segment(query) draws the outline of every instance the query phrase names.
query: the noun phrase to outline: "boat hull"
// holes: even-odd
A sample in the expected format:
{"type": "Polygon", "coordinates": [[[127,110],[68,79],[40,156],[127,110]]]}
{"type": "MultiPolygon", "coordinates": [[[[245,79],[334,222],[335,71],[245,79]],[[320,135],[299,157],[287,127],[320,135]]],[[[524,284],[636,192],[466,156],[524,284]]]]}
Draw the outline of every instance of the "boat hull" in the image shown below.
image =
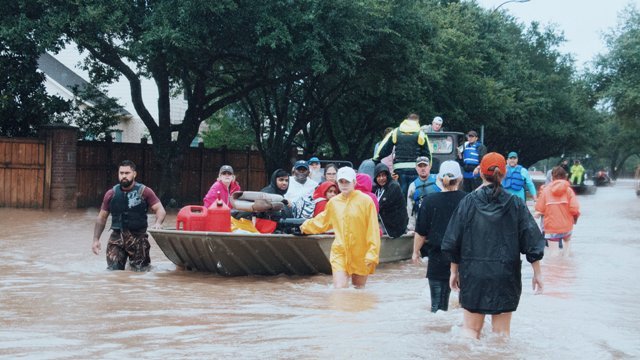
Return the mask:
{"type": "MultiPolygon", "coordinates": [[[[276,275],[280,274],[297,275],[331,274],[329,257],[333,236],[328,234],[301,236],[285,234],[247,234],[149,229],[149,232],[168,259],[178,266],[191,270],[215,273],[226,276],[267,275],[276,275]]],[[[409,259],[413,249],[413,238],[410,234],[393,239],[386,237],[381,237],[380,263],[385,263],[409,259]]]]}

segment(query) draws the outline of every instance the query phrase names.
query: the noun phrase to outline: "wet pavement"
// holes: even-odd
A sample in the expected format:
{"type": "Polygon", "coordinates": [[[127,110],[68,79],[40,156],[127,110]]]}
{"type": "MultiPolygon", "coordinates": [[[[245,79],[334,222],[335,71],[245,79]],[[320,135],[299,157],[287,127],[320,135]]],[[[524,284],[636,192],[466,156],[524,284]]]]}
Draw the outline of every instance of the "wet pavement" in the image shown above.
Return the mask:
{"type": "MultiPolygon", "coordinates": [[[[150,272],[106,271],[104,253],[108,232],[102,235],[103,252],[97,257],[90,250],[96,209],[61,212],[0,208],[0,358],[68,359],[73,358],[237,358],[376,359],[380,358],[539,359],[591,358],[596,359],[630,359],[640,357],[640,260],[640,199],[635,196],[632,181],[620,181],[613,187],[599,188],[595,195],[579,197],[583,214],[575,229],[571,257],[547,256],[543,261],[545,295],[534,295],[530,288],[531,268],[525,261],[523,268],[523,295],[512,321],[512,338],[507,341],[490,335],[488,321],[480,341],[459,338],[462,313],[452,292],[450,312],[429,313],[429,289],[424,275],[425,267],[415,266],[408,261],[379,267],[364,290],[332,290],[330,276],[290,277],[286,276],[227,278],[215,275],[177,270],[152,241],[152,268],[150,272]]],[[[165,225],[173,226],[176,216],[168,215],[165,225]]]]}

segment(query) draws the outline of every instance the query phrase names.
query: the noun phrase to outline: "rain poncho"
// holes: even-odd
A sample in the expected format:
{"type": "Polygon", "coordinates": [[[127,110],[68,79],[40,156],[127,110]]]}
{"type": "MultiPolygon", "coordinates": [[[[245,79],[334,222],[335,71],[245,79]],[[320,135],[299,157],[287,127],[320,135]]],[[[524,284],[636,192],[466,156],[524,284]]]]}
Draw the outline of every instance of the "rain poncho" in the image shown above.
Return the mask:
{"type": "Polygon", "coordinates": [[[544,238],[524,202],[502,189],[496,199],[492,198],[493,186],[482,187],[466,196],[459,204],[450,221],[442,242],[442,251],[450,254],[452,261],[459,264],[460,305],[469,311],[486,314],[494,314],[515,311],[522,291],[521,280],[521,266],[520,253],[525,254],[527,261],[532,263],[542,258],[545,245],[544,238]]]}
{"type": "Polygon", "coordinates": [[[318,234],[333,229],[335,233],[335,238],[331,247],[330,260],[333,271],[343,271],[349,274],[366,275],[373,273],[375,268],[379,261],[380,239],[376,210],[373,201],[368,196],[357,190],[353,190],[347,197],[342,193],[329,200],[324,211],[314,218],[306,221],[301,225],[301,231],[306,234],[318,234]],[[367,263],[374,265],[367,268],[367,263]]]}
{"type": "Polygon", "coordinates": [[[578,200],[568,181],[563,179],[557,179],[542,188],[537,202],[535,206],[536,211],[540,212],[544,217],[543,223],[545,232],[549,233],[558,234],[567,233],[572,231],[574,223],[580,214],[578,200]]]}

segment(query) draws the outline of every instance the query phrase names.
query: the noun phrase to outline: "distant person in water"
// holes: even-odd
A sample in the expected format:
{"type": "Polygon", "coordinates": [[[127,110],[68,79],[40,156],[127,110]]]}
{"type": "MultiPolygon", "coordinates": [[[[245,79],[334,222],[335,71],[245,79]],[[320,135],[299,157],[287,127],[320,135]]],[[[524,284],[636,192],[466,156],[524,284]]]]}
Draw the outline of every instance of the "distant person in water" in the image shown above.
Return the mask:
{"type": "Polygon", "coordinates": [[[365,287],[369,275],[373,274],[379,261],[380,241],[380,236],[376,210],[373,200],[359,190],[355,190],[356,174],[351,167],[343,167],[338,170],[337,178],[340,194],[330,199],[326,205],[324,211],[317,216],[304,222],[301,226],[301,231],[305,234],[318,234],[333,229],[335,233],[335,238],[331,246],[330,259],[333,277],[333,284],[335,288],[345,288],[349,286],[349,279],[354,287],[359,288],[365,287]]]}
{"type": "Polygon", "coordinates": [[[137,175],[135,163],[129,160],[124,160],[120,165],[118,171],[119,184],[108,190],[104,197],[101,208],[95,223],[92,250],[97,256],[101,250],[100,237],[105,228],[109,213],[112,217],[111,229],[113,230],[107,244],[106,253],[107,266],[109,270],[124,270],[128,259],[132,271],[145,271],[151,263],[149,254],[150,246],[148,239],[147,229],[148,225],[147,216],[148,208],[155,213],[156,220],[151,228],[161,228],[166,212],[160,201],[152,189],[135,181],[137,175]]]}

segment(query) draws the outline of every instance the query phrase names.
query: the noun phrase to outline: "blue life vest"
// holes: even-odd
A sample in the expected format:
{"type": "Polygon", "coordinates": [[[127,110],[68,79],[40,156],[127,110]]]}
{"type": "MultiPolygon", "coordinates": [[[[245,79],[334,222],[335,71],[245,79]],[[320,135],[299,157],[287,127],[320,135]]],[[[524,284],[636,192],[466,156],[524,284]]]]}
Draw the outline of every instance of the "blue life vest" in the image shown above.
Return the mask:
{"type": "Polygon", "coordinates": [[[482,144],[477,140],[474,144],[465,143],[464,147],[463,156],[463,178],[467,179],[474,178],[478,178],[479,174],[474,175],[473,171],[480,163],[480,159],[479,148],[482,144]]]}
{"type": "Polygon", "coordinates": [[[414,204],[412,212],[413,214],[417,213],[422,203],[423,198],[427,195],[433,193],[442,191],[436,184],[436,180],[437,178],[435,174],[430,174],[427,179],[423,181],[418,177],[413,181],[415,188],[413,195],[413,200],[414,204]]]}
{"type": "Polygon", "coordinates": [[[114,195],[110,202],[109,209],[112,216],[112,224],[111,229],[118,230],[130,229],[128,230],[146,231],[148,225],[147,218],[148,204],[142,196],[145,186],[139,183],[135,183],[132,189],[127,192],[123,192],[120,185],[113,186],[114,195]]]}
{"type": "Polygon", "coordinates": [[[481,144],[477,141],[472,144],[466,143],[464,147],[463,156],[463,163],[466,165],[475,165],[475,166],[479,165],[480,161],[479,148],[481,144]]]}
{"type": "Polygon", "coordinates": [[[521,171],[523,166],[518,165],[515,167],[507,167],[507,173],[502,183],[503,187],[510,190],[515,191],[519,191],[524,188],[525,183],[525,179],[522,175],[521,171]]]}

